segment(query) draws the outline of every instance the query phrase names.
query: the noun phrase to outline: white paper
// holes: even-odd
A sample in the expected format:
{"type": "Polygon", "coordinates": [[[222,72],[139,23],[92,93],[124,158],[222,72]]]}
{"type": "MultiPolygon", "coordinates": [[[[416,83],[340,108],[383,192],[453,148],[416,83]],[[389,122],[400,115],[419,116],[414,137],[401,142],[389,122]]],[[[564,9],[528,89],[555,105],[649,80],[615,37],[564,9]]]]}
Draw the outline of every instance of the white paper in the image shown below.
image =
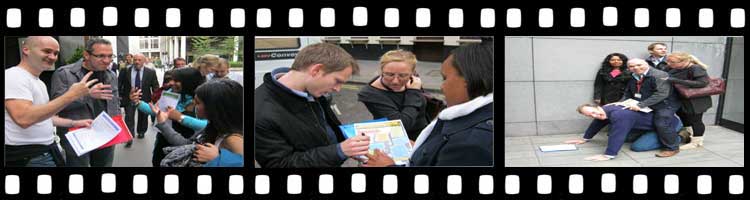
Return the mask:
{"type": "Polygon", "coordinates": [[[106,112],[103,112],[95,118],[90,128],[84,128],[69,132],[65,135],[72,147],[78,156],[82,155],[98,148],[110,141],[122,130],[117,124],[106,112]]]}
{"type": "MultiPolygon", "coordinates": [[[[618,105],[625,107],[633,107],[638,105],[636,104],[640,103],[636,100],[632,99],[627,99],[626,101],[613,103],[611,104],[618,105]]],[[[640,112],[649,113],[653,111],[651,108],[647,107],[639,109],[640,112]]],[[[624,107],[623,109],[625,109],[624,107]]]]}
{"type": "Polygon", "coordinates": [[[555,145],[539,146],[539,147],[542,152],[546,152],[563,151],[577,150],[577,148],[575,145],[571,144],[562,144],[560,145],[555,145]]]}
{"type": "Polygon", "coordinates": [[[179,94],[167,91],[163,91],[161,96],[157,103],[158,103],[160,111],[166,112],[167,111],[167,107],[172,107],[170,108],[176,109],[176,107],[178,103],[179,98],[179,94]]]}

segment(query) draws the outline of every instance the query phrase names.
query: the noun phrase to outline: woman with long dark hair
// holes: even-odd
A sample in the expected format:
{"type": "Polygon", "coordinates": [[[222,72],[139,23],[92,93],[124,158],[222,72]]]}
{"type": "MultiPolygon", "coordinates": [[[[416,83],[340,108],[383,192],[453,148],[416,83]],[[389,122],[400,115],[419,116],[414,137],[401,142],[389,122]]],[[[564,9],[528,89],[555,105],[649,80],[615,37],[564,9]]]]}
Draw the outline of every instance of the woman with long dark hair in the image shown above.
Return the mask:
{"type": "Polygon", "coordinates": [[[631,72],[627,70],[626,64],[628,59],[624,54],[618,53],[612,53],[607,56],[602,63],[600,68],[596,75],[594,86],[594,102],[600,105],[605,105],[619,100],[622,96],[628,81],[631,79],[631,72]]]}
{"type": "MultiPolygon", "coordinates": [[[[183,134],[182,136],[187,138],[191,136],[196,132],[205,128],[208,122],[204,119],[196,118],[196,102],[194,101],[195,91],[197,87],[205,82],[205,79],[197,68],[179,68],[172,71],[172,79],[169,84],[171,87],[168,91],[180,94],[177,106],[168,113],[172,120],[171,125],[178,132],[183,134]]],[[[152,161],[152,166],[160,166],[160,162],[164,158],[165,154],[162,149],[168,146],[173,146],[164,138],[163,134],[157,134],[153,152],[152,161]]],[[[139,90],[130,95],[132,102],[138,102],[138,110],[149,115],[155,116],[155,114],[146,102],[140,100],[139,90]]]]}
{"type": "Polygon", "coordinates": [[[195,161],[202,163],[207,163],[203,166],[242,166],[242,161],[241,157],[244,155],[243,144],[244,131],[243,122],[243,90],[241,85],[234,81],[226,79],[216,79],[208,82],[198,87],[195,91],[196,99],[197,117],[207,119],[208,123],[204,129],[188,137],[184,137],[184,134],[176,131],[171,127],[170,123],[165,123],[168,117],[168,113],[159,111],[157,106],[151,106],[153,112],[157,112],[157,122],[156,126],[168,142],[173,145],[182,145],[196,142],[195,161]]]}

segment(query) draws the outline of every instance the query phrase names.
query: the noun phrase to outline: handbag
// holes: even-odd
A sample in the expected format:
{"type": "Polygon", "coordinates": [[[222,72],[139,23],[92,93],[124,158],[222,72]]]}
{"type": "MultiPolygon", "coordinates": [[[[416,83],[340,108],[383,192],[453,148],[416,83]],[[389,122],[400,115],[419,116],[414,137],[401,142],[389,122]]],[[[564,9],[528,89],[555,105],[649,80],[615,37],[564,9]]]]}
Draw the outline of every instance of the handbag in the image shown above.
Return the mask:
{"type": "MultiPolygon", "coordinates": [[[[707,96],[723,94],[726,90],[726,85],[725,81],[721,78],[717,78],[708,76],[709,82],[707,86],[700,88],[691,88],[687,86],[680,84],[673,84],[675,88],[681,96],[687,99],[698,97],[702,97],[707,96]]],[[[691,80],[693,79],[692,70],[688,72],[691,80]]]]}

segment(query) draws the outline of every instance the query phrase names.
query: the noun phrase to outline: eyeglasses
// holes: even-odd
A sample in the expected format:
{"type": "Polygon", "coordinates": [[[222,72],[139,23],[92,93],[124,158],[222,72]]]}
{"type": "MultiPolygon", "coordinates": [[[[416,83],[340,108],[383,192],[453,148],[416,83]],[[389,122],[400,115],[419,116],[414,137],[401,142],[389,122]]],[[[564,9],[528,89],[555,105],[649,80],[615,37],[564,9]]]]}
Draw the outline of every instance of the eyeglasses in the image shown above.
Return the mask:
{"type": "Polygon", "coordinates": [[[107,58],[116,59],[117,56],[113,54],[106,55],[100,54],[99,55],[95,54],[89,54],[95,58],[100,59],[101,59],[107,58]]]}
{"type": "Polygon", "coordinates": [[[411,73],[397,73],[387,72],[383,72],[382,75],[383,77],[391,79],[397,76],[398,74],[398,78],[402,80],[405,80],[410,78],[411,77],[411,73]]]}

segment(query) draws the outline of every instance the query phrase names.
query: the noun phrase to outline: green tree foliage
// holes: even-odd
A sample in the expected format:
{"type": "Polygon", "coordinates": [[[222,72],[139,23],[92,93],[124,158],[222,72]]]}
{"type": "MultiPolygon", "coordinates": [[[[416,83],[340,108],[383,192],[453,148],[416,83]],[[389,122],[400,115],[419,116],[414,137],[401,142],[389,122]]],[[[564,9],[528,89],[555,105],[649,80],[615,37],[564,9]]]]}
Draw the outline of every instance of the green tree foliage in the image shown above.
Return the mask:
{"type": "Polygon", "coordinates": [[[74,53],[71,57],[66,60],[66,64],[69,64],[77,62],[77,61],[83,57],[83,55],[84,47],[80,46],[78,47],[77,47],[74,53]]]}

